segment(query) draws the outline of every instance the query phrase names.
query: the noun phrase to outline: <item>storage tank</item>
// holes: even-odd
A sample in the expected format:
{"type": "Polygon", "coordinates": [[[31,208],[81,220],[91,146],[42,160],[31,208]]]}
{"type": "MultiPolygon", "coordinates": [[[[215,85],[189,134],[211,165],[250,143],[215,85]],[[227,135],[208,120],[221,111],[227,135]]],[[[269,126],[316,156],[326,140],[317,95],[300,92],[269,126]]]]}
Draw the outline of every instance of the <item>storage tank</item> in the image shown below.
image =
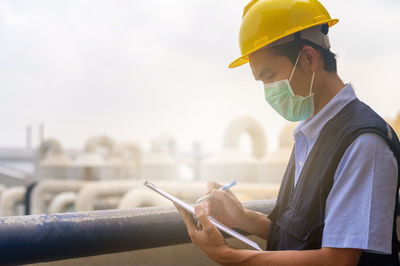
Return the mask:
{"type": "Polygon", "coordinates": [[[109,155],[110,149],[112,149],[114,142],[109,138],[105,136],[98,137],[93,137],[88,139],[85,145],[84,151],[75,158],[71,167],[69,174],[69,178],[74,179],[95,180],[100,179],[105,162],[105,158],[109,155]]]}
{"type": "Polygon", "coordinates": [[[66,179],[68,176],[69,167],[71,166],[71,159],[64,153],[61,145],[59,141],[55,139],[50,139],[43,141],[38,150],[37,155],[38,160],[37,179],[66,179]]]}
{"type": "Polygon", "coordinates": [[[70,169],[69,174],[69,179],[90,180],[95,180],[100,179],[101,171],[104,165],[105,161],[103,157],[99,154],[95,152],[89,151],[84,151],[83,153],[78,155],[73,162],[70,169]]]}
{"type": "Polygon", "coordinates": [[[163,139],[156,139],[152,141],[151,148],[150,152],[143,155],[140,164],[141,178],[147,180],[177,180],[180,178],[179,173],[179,164],[175,157],[171,153],[170,145],[171,141],[165,142],[163,137],[163,139]]]}
{"type": "Polygon", "coordinates": [[[105,162],[103,169],[102,168],[100,179],[108,180],[111,179],[140,179],[140,168],[141,150],[138,144],[134,143],[123,143],[121,144],[116,144],[113,148],[108,158],[105,162]]]}

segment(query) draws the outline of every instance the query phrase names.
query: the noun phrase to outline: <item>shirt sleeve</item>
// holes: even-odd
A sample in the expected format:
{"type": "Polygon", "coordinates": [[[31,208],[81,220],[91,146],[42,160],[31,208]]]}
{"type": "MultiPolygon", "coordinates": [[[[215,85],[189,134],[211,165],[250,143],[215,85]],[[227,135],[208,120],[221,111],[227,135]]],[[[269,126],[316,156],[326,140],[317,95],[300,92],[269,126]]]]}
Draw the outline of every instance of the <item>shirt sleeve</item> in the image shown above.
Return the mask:
{"type": "Polygon", "coordinates": [[[349,146],[341,160],[335,173],[333,186],[326,202],[325,219],[325,224],[322,239],[322,247],[347,248],[361,249],[367,252],[389,254],[391,253],[393,222],[398,174],[398,165],[393,153],[383,138],[373,133],[367,133],[361,135],[349,146]]]}

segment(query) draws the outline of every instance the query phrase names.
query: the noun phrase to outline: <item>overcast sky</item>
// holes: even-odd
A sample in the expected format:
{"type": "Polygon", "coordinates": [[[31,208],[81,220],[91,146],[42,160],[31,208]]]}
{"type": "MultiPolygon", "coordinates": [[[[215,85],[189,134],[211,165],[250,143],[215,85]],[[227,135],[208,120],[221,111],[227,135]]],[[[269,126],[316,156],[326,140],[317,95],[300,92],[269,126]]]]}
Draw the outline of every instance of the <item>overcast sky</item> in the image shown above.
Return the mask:
{"type": "MultiPolygon", "coordinates": [[[[0,117],[1,121],[0,146],[24,146],[25,126],[33,125],[36,138],[39,123],[45,123],[47,137],[56,137],[66,147],[81,148],[88,136],[106,134],[120,141],[140,141],[145,148],[151,139],[161,134],[175,135],[180,149],[190,150],[193,141],[201,141],[205,150],[218,150],[221,146],[223,133],[230,120],[242,115],[249,115],[257,119],[264,126],[267,136],[269,153],[276,147],[278,133],[286,122],[268,106],[264,99],[262,83],[254,81],[248,65],[231,70],[227,68],[228,64],[239,55],[238,32],[243,8],[248,1],[238,0],[154,0],[150,1],[122,0],[70,0],[66,1],[46,0],[25,1],[21,0],[0,1],[0,117]]],[[[339,73],[344,81],[353,83],[359,97],[385,118],[394,118],[400,110],[400,89],[398,85],[400,57],[399,44],[400,0],[324,0],[324,4],[332,16],[341,20],[330,32],[332,50],[338,54],[339,73]]]]}

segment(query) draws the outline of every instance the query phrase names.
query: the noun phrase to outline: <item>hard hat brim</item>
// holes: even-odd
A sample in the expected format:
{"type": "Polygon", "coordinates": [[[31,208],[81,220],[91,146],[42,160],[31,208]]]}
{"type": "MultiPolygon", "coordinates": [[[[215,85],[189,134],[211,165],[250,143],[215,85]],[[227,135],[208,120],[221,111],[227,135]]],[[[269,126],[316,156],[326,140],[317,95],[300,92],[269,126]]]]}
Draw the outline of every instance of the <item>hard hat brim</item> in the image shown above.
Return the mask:
{"type": "Polygon", "coordinates": [[[329,27],[331,27],[339,22],[339,20],[337,19],[330,19],[325,21],[321,21],[317,23],[306,26],[308,27],[303,27],[295,31],[283,35],[271,40],[265,41],[265,42],[258,45],[257,47],[250,51],[244,54],[240,57],[230,63],[229,68],[234,68],[240,66],[249,62],[249,58],[248,56],[252,53],[276,41],[280,39],[295,33],[311,27],[317,26],[323,24],[328,24],[329,27]]]}

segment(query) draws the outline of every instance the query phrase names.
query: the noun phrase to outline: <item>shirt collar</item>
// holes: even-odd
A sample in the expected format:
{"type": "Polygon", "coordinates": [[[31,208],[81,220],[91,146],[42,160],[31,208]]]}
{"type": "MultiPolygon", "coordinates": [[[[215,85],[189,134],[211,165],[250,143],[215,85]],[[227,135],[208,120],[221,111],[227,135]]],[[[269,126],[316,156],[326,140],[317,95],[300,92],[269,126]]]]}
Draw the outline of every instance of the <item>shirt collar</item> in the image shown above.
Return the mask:
{"type": "Polygon", "coordinates": [[[307,137],[309,141],[313,140],[314,138],[318,136],[320,132],[327,122],[331,119],[343,108],[349,103],[357,98],[357,97],[351,84],[346,84],[344,88],[339,91],[316,115],[309,119],[303,121],[298,124],[293,133],[294,140],[300,131],[307,137]]]}

